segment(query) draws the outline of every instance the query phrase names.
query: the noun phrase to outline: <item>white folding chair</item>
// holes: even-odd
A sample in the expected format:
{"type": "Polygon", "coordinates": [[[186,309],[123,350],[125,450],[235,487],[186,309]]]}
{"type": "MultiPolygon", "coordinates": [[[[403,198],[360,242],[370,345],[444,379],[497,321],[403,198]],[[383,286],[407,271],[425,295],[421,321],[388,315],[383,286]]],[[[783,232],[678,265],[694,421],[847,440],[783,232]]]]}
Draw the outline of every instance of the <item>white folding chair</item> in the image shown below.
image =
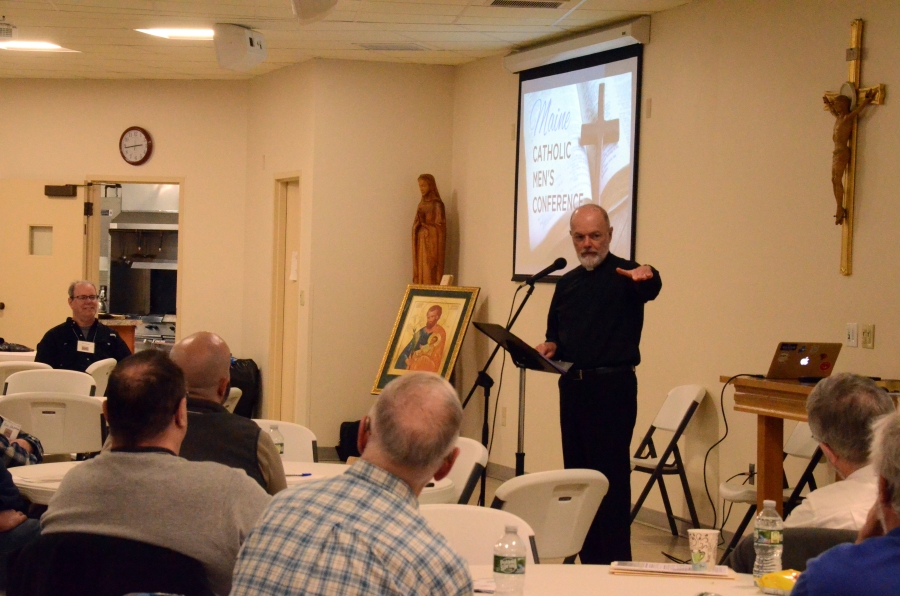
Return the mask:
{"type": "Polygon", "coordinates": [[[5,386],[6,380],[9,376],[15,373],[28,370],[46,370],[52,368],[44,363],[38,363],[30,361],[21,360],[19,361],[11,360],[9,361],[0,361],[0,390],[5,386]]]}
{"type": "Polygon", "coordinates": [[[317,442],[315,434],[309,429],[301,425],[283,421],[264,419],[253,419],[264,432],[269,432],[272,426],[277,426],[284,439],[284,452],[281,458],[286,461],[309,462],[318,462],[317,442]]]}
{"type": "Polygon", "coordinates": [[[36,351],[22,352],[12,352],[0,351],[0,362],[17,361],[24,361],[33,362],[36,355],[36,351]]]}
{"type": "Polygon", "coordinates": [[[464,437],[459,437],[455,446],[461,450],[448,476],[453,482],[454,494],[453,503],[467,504],[482,473],[488,463],[488,451],[480,442],[464,437]]]}
{"type": "Polygon", "coordinates": [[[504,482],[496,491],[491,507],[511,512],[528,522],[534,531],[536,544],[543,558],[565,558],[567,562],[573,562],[575,557],[581,550],[586,536],[601,503],[609,488],[608,479],[599,471],[588,469],[566,469],[525,474],[504,482]]]}
{"type": "Polygon", "coordinates": [[[458,504],[423,504],[418,508],[431,527],[445,537],[453,550],[471,565],[489,565],[493,563],[493,546],[505,533],[505,525],[517,525],[518,535],[530,545],[526,550],[527,563],[540,563],[532,528],[526,521],[512,513],[498,509],[458,504]]]}
{"type": "MultiPolygon", "coordinates": [[[[794,488],[788,488],[787,478],[783,471],[784,483],[783,495],[785,518],[802,499],[802,491],[809,486],[810,491],[817,489],[813,472],[823,456],[818,443],[813,437],[808,422],[799,422],[785,442],[783,450],[783,460],[790,456],[811,460],[794,488]]],[[[725,501],[749,505],[747,512],[735,532],[720,561],[720,565],[736,547],[757,510],[757,487],[753,484],[741,484],[733,482],[722,482],[719,487],[719,497],[725,501]]]]}
{"type": "Polygon", "coordinates": [[[28,370],[12,374],[8,377],[4,386],[3,395],[7,395],[15,393],[40,392],[49,392],[66,393],[91,396],[95,395],[96,385],[94,378],[89,374],[77,371],[54,369],[45,370],[28,370]]]}
{"type": "Polygon", "coordinates": [[[45,455],[56,454],[87,453],[100,452],[105,438],[105,424],[102,413],[103,398],[76,394],[45,392],[29,392],[12,394],[0,397],[0,416],[20,424],[23,431],[35,436],[41,441],[45,455]]]}
{"type": "Polygon", "coordinates": [[[96,362],[90,365],[85,372],[93,377],[96,385],[95,395],[100,396],[104,396],[108,382],[109,376],[117,364],[117,360],[113,358],[108,358],[96,362]]]}
{"type": "Polygon", "coordinates": [[[242,396],[242,390],[236,387],[232,387],[229,389],[229,393],[223,406],[228,412],[233,413],[236,406],[240,400],[242,396]]]}
{"type": "Polygon", "coordinates": [[[674,515],[664,481],[664,476],[677,474],[680,478],[693,527],[700,528],[699,521],[693,501],[679,449],[677,443],[706,394],[705,388],[698,385],[682,385],[671,390],[631,460],[632,471],[648,473],[650,477],[631,511],[631,521],[633,522],[654,484],[658,484],[673,537],[679,534],[674,520],[679,519],[674,515]],[[672,433],[672,438],[659,455],[653,441],[653,434],[658,428],[672,433]]]}

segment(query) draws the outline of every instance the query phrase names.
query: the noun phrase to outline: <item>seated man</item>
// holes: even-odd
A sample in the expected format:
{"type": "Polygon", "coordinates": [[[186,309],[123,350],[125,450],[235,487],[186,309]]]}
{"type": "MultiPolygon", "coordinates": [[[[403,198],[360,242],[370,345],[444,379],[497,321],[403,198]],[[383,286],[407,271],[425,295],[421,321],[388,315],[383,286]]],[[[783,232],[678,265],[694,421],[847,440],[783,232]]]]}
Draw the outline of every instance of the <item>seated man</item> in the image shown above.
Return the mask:
{"type": "MultiPolygon", "coordinates": [[[[846,541],[846,535],[833,532],[816,532],[812,529],[843,530],[858,531],[863,525],[877,494],[877,478],[870,462],[871,426],[876,420],[894,411],[892,399],[869,378],[842,372],[820,381],[809,395],[806,405],[810,427],[828,461],[843,480],[822,487],[810,493],[785,519],[785,561],[794,561],[792,568],[803,567],[795,562],[812,553],[817,555],[816,544],[823,550],[836,542],[846,541]]],[[[729,564],[736,572],[751,572],[755,560],[754,539],[752,534],[742,539],[731,556],[729,564]]]]}
{"type": "Polygon", "coordinates": [[[66,475],[42,519],[43,533],[77,532],[131,539],[167,548],[199,560],[206,570],[212,589],[218,594],[227,595],[230,589],[232,569],[242,542],[271,499],[265,491],[242,471],[211,462],[190,462],[177,456],[187,428],[186,390],[182,371],[162,351],[148,350],[122,361],[111,374],[103,409],[110,428],[111,449],[77,466],[66,475]]]}
{"type": "Polygon", "coordinates": [[[93,283],[83,280],[74,282],[68,287],[68,303],[73,315],[63,323],[47,331],[37,347],[35,361],[47,364],[55,369],[64,369],[85,372],[88,367],[95,362],[109,358],[115,358],[118,362],[132,353],[116,332],[96,320],[99,305],[97,291],[93,283]]]}
{"type": "Polygon", "coordinates": [[[411,594],[472,595],[472,584],[465,561],[452,551],[443,536],[433,531],[418,510],[418,495],[431,478],[440,479],[448,474],[459,452],[455,445],[462,417],[458,396],[450,384],[433,373],[409,373],[389,383],[359,427],[358,442],[361,458],[342,475],[292,488],[277,495],[244,545],[235,568],[232,596],[303,594],[310,596],[339,594],[368,595],[406,595],[411,594]]]}
{"type": "Polygon", "coordinates": [[[814,437],[818,440],[824,455],[843,481],[833,483],[813,491],[790,514],[785,521],[785,528],[806,527],[859,530],[863,525],[877,493],[877,479],[870,462],[871,426],[879,418],[894,411],[894,406],[890,397],[869,378],[843,372],[825,379],[817,384],[807,400],[808,421],[814,437]]]}
{"type": "Polygon", "coordinates": [[[12,477],[4,464],[0,463],[0,590],[7,590],[7,555],[40,536],[40,523],[35,519],[28,519],[24,513],[26,505],[13,481],[12,477]]]}
{"type": "Polygon", "coordinates": [[[873,465],[877,476],[878,494],[855,545],[839,545],[811,560],[792,591],[792,596],[838,596],[883,596],[900,594],[900,415],[893,413],[876,424],[875,437],[873,444],[873,465]]]}
{"type": "Polygon", "coordinates": [[[243,470],[272,495],[286,488],[286,479],[280,455],[270,435],[249,419],[229,413],[223,405],[229,394],[231,350],[220,336],[207,332],[200,332],[183,339],[173,347],[170,357],[184,372],[188,393],[188,430],[181,447],[180,456],[192,461],[212,461],[243,470]]]}

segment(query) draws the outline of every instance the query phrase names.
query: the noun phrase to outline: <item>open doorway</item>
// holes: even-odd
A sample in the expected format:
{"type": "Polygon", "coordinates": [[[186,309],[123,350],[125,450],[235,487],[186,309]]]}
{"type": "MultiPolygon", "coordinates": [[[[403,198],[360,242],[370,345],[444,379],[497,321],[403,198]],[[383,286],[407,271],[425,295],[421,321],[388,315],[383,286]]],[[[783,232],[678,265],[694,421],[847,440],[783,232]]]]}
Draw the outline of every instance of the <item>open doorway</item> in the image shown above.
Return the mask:
{"type": "Polygon", "coordinates": [[[97,281],[100,298],[100,315],[108,325],[115,327],[136,352],[152,348],[170,350],[176,341],[177,329],[179,258],[179,221],[181,209],[181,184],[177,181],[155,182],[105,181],[93,181],[90,188],[93,211],[86,239],[86,268],[90,279],[97,281]]]}

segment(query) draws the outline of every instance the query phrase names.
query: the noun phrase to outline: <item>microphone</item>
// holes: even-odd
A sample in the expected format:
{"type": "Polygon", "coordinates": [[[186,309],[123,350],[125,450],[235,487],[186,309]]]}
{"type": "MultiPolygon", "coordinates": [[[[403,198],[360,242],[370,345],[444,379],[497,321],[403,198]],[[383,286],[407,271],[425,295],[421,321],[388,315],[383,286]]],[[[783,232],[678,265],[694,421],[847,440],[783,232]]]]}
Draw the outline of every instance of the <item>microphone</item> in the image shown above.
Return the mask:
{"type": "Polygon", "coordinates": [[[522,285],[534,285],[534,283],[554,272],[566,268],[567,262],[565,258],[559,257],[552,264],[535,274],[525,280],[522,285]]]}

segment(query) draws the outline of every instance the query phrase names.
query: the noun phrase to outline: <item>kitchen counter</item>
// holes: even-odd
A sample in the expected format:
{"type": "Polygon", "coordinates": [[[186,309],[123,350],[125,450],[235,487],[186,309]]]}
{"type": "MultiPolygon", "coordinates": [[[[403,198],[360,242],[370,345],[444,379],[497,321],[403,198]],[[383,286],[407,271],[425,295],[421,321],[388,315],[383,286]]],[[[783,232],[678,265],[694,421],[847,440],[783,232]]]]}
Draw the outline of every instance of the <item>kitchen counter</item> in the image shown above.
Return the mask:
{"type": "Polygon", "coordinates": [[[135,327],[140,324],[140,320],[134,319],[100,319],[101,323],[113,329],[122,339],[126,344],[133,354],[135,350],[135,327]]]}
{"type": "Polygon", "coordinates": [[[140,320],[136,319],[103,319],[99,319],[101,323],[109,327],[135,327],[140,324],[140,320]]]}

